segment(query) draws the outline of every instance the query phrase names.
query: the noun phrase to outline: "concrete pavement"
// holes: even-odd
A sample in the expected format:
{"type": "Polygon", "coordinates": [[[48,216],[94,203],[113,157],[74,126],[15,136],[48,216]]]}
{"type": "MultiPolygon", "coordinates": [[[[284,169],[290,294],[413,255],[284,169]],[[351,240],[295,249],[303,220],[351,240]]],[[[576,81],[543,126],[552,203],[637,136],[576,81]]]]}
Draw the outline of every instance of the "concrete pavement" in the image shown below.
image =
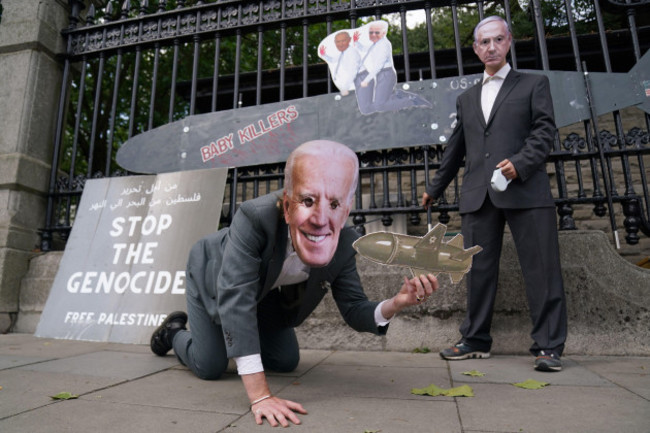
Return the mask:
{"type": "MultiPolygon", "coordinates": [[[[272,391],[279,396],[302,403],[310,413],[301,417],[302,425],[290,427],[292,431],[364,433],[375,432],[544,432],[615,432],[650,433],[650,357],[614,356],[564,356],[564,371],[557,373],[543,373],[532,370],[532,356],[494,356],[488,360],[442,361],[436,353],[370,352],[303,350],[298,370],[290,374],[268,374],[272,391]],[[430,383],[446,389],[466,384],[472,387],[475,397],[434,397],[413,395],[410,389],[427,387],[430,383]],[[520,389],[511,384],[528,378],[551,384],[539,390],[520,389]],[[475,378],[461,373],[476,369],[486,375],[475,378]]],[[[197,379],[171,355],[161,358],[151,354],[147,346],[41,339],[25,334],[0,334],[0,432],[220,432],[231,433],[277,431],[266,423],[261,427],[255,425],[241,381],[233,372],[221,380],[210,382],[197,379]],[[62,391],[80,395],[76,400],[54,401],[50,397],[62,391]]]]}

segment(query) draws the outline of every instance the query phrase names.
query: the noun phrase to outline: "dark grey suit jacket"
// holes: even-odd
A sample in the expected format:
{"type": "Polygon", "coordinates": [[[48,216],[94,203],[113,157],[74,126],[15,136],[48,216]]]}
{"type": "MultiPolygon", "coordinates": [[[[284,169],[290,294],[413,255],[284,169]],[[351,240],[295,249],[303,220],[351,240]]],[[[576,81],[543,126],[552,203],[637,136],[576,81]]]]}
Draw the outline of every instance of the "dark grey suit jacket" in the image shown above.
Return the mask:
{"type": "MultiPolygon", "coordinates": [[[[288,240],[288,227],[284,220],[281,203],[282,192],[277,192],[244,202],[237,211],[230,226],[199,241],[191,250],[187,267],[187,296],[198,296],[213,321],[222,326],[229,358],[260,353],[256,305],[268,294],[282,269],[288,240]]],[[[295,308],[287,311],[287,326],[298,326],[315,308],[330,289],[344,320],[357,331],[384,335],[388,327],[377,327],[374,318],[374,312],[378,302],[370,302],[363,291],[356,268],[355,251],[351,245],[358,236],[352,228],[341,230],[338,247],[332,260],[326,267],[312,268],[300,304],[295,308]]]]}
{"type": "Polygon", "coordinates": [[[529,208],[554,206],[545,162],[552,148],[555,131],[553,108],[548,79],[544,76],[510,70],[497,96],[487,124],[481,108],[481,84],[471,87],[457,98],[457,124],[444,151],[441,166],[425,190],[434,200],[438,198],[457,173],[464,158],[465,165],[462,181],[459,209],[461,214],[478,211],[488,193],[493,204],[499,208],[529,208]],[[491,176],[498,163],[507,158],[512,162],[517,170],[518,178],[511,182],[505,192],[494,192],[490,186],[491,176]]]}

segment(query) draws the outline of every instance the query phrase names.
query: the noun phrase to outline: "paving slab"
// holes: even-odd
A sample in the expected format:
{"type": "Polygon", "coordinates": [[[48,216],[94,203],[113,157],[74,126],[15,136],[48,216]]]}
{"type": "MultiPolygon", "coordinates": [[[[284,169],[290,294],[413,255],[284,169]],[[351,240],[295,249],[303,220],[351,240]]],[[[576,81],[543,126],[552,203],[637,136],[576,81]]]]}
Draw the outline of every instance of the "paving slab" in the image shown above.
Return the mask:
{"type": "MultiPolygon", "coordinates": [[[[76,374],[60,374],[48,372],[41,372],[17,368],[0,371],[0,419],[28,411],[55,403],[51,396],[64,392],[80,395],[111,386],[124,380],[122,379],[76,374]]],[[[1,427],[0,431],[5,432],[1,427]]]]}
{"type": "Polygon", "coordinates": [[[126,352],[100,351],[75,356],[22,366],[18,369],[65,374],[93,375],[91,376],[118,378],[130,380],[170,368],[178,363],[175,358],[151,356],[150,354],[141,354],[126,352]]]}
{"type": "Polygon", "coordinates": [[[38,338],[28,334],[5,334],[0,336],[0,355],[11,355],[19,352],[23,356],[32,356],[42,358],[53,359],[92,352],[103,349],[108,343],[55,339],[48,339],[38,338]]]}
{"type": "MultiPolygon", "coordinates": [[[[188,410],[197,410],[225,414],[244,415],[249,409],[249,401],[240,378],[235,374],[226,374],[218,380],[212,381],[201,380],[195,376],[187,369],[173,369],[142,378],[136,381],[130,381],[84,396],[85,400],[99,398],[103,401],[114,403],[161,407],[188,410]]],[[[296,378],[270,375],[267,379],[272,392],[277,393],[291,384],[296,378]]]]}
{"type": "MultiPolygon", "coordinates": [[[[133,344],[111,343],[106,343],[103,347],[104,350],[115,351],[129,352],[145,354],[153,355],[150,346],[147,344],[133,344]]],[[[165,357],[176,358],[172,351],[170,351],[165,357]]]]}
{"type": "Polygon", "coordinates": [[[0,419],[0,430],[4,433],[61,433],[94,432],[181,433],[212,433],[226,429],[232,423],[237,420],[238,416],[199,411],[190,411],[156,407],[83,400],[67,400],[6,419],[0,419]]]}
{"type": "Polygon", "coordinates": [[[11,355],[0,355],[0,370],[13,368],[25,365],[37,363],[42,362],[50,358],[45,358],[29,356],[11,355]]]}
{"type": "Polygon", "coordinates": [[[386,367],[342,366],[334,364],[323,364],[314,368],[306,375],[298,379],[302,389],[310,395],[331,394],[352,397],[402,399],[412,399],[420,397],[411,393],[412,388],[422,388],[434,383],[439,386],[448,388],[450,384],[449,376],[446,369],[386,367]]]}
{"type": "Polygon", "coordinates": [[[605,433],[633,433],[648,432],[650,424],[650,402],[617,387],[556,386],[552,385],[538,390],[527,390],[504,384],[473,384],[475,398],[457,398],[458,408],[464,430],[468,432],[480,431],[497,432],[556,433],[574,432],[605,433]]]}
{"type": "Polygon", "coordinates": [[[396,367],[413,368],[446,368],[446,362],[440,358],[438,354],[426,353],[383,352],[363,351],[338,351],[333,353],[324,360],[322,364],[334,364],[350,366],[360,366],[396,367]]]}
{"type": "MultiPolygon", "coordinates": [[[[349,433],[379,432],[384,433],[429,432],[459,433],[462,431],[455,404],[452,400],[448,401],[384,399],[349,397],[342,397],[335,391],[330,395],[323,394],[306,396],[300,401],[308,410],[308,415],[299,415],[301,425],[291,425],[290,430],[313,433],[331,433],[336,432],[349,433]]],[[[253,415],[247,415],[225,431],[226,433],[277,432],[278,428],[273,428],[265,421],[262,426],[256,426],[253,415]]]]}
{"type": "Polygon", "coordinates": [[[646,375],[650,374],[650,358],[646,357],[626,356],[574,356],[571,357],[582,366],[587,368],[600,374],[606,376],[610,373],[637,373],[641,375],[646,375]]]}
{"type": "Polygon", "coordinates": [[[605,378],[618,386],[622,387],[646,399],[650,400],[650,358],[644,357],[614,357],[610,356],[592,357],[576,356],[575,359],[580,365],[593,372],[605,378]]]}
{"type": "MultiPolygon", "coordinates": [[[[445,361],[435,354],[322,350],[302,350],[299,367],[292,373],[266,373],[273,394],[302,403],[310,413],[301,417],[303,424],[290,429],[313,433],[416,432],[468,433],[565,432],[650,432],[650,357],[568,355],[563,358],[564,370],[558,373],[534,372],[532,356],[498,356],[485,360],[445,361]],[[422,388],[432,384],[445,388],[468,383],[473,389],[476,397],[419,396],[411,394],[411,388],[422,388]],[[551,384],[541,390],[523,390],[511,384],[532,378],[551,384]],[[471,370],[482,371],[486,376],[474,377],[461,374],[471,370]]],[[[157,432],[212,432],[221,433],[271,431],[270,425],[257,426],[249,410],[248,399],[232,362],[228,372],[219,381],[204,381],[197,378],[172,355],[157,357],[145,346],[42,339],[23,335],[0,336],[0,432],[77,432],[82,431],[157,432]],[[65,391],[78,394],[80,398],[55,402],[50,396],[65,391]]]]}
{"type": "Polygon", "coordinates": [[[567,357],[562,357],[563,369],[559,372],[542,372],[534,370],[534,358],[530,356],[494,356],[487,359],[471,359],[459,361],[449,361],[449,366],[454,384],[465,383],[500,383],[509,384],[517,382],[522,382],[528,379],[532,379],[556,385],[608,386],[614,386],[613,384],[601,376],[585,368],[581,368],[577,362],[567,357]],[[475,370],[485,374],[485,376],[469,376],[462,373],[475,370]]]}

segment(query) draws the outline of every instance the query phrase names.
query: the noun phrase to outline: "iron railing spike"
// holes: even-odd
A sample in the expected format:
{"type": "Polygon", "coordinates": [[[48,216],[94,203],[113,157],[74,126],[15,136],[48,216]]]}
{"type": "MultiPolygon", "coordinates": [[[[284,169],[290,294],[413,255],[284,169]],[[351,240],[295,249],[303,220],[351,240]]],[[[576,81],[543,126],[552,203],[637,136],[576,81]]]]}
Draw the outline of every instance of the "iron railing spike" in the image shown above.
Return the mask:
{"type": "Polygon", "coordinates": [[[129,0],[125,0],[123,4],[122,5],[122,13],[121,15],[123,19],[129,18],[128,17],[128,15],[132,8],[131,1],[129,0]]]}

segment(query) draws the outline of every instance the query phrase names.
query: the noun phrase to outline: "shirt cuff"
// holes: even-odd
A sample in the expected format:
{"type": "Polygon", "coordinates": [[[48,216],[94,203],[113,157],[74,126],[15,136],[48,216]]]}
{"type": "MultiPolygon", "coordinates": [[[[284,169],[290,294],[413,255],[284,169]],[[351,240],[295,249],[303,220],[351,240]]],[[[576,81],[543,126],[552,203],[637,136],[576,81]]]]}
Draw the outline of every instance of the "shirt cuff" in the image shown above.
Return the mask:
{"type": "Polygon", "coordinates": [[[381,308],[384,303],[388,300],[384,300],[377,305],[374,316],[376,324],[380,327],[389,324],[392,319],[386,319],[381,312],[381,308]]]}
{"type": "Polygon", "coordinates": [[[258,373],[264,371],[260,354],[255,354],[239,357],[235,357],[233,358],[237,366],[238,375],[242,375],[258,373]]]}

